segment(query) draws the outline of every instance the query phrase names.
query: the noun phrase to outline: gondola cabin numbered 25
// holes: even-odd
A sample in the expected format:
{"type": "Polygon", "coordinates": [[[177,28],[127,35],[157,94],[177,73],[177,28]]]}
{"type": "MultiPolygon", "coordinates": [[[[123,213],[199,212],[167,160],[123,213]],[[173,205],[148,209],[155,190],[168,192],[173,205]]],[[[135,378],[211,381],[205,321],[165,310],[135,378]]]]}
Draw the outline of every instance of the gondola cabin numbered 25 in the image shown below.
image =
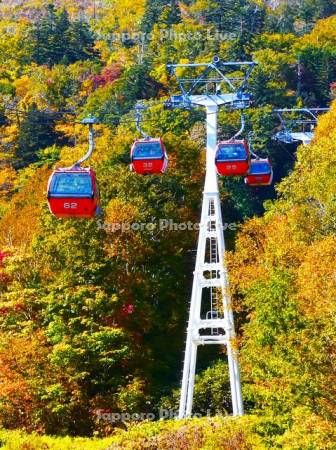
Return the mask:
{"type": "Polygon", "coordinates": [[[77,168],[56,169],[52,174],[49,180],[48,187],[48,200],[49,208],[52,214],[59,218],[70,218],[74,217],[83,218],[91,218],[96,215],[99,204],[99,191],[94,171],[90,168],[75,167],[77,168]]]}
{"type": "Polygon", "coordinates": [[[229,141],[225,141],[219,142],[217,146],[215,158],[215,162],[218,174],[225,176],[246,176],[249,170],[250,164],[250,155],[249,148],[248,144],[246,140],[231,140],[229,141]]]}
{"type": "Polygon", "coordinates": [[[153,139],[149,138],[147,139],[140,139],[135,141],[131,150],[131,170],[141,175],[165,173],[168,163],[168,156],[163,142],[161,138],[153,139]]]}

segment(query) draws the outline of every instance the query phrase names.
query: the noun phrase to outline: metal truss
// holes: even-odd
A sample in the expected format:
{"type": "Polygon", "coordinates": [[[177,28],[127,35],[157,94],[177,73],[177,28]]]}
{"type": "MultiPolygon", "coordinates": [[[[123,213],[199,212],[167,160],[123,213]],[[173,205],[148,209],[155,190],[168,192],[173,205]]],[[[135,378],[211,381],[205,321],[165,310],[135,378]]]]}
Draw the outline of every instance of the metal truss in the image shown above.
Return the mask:
{"type": "Polygon", "coordinates": [[[166,107],[181,108],[204,107],[206,111],[207,137],[206,158],[206,172],[200,228],[189,315],[179,413],[179,418],[192,416],[197,350],[199,345],[225,345],[227,350],[233,415],[243,415],[243,406],[237,350],[234,342],[235,336],[234,319],[229,291],[229,282],[225,259],[225,244],[217,173],[215,163],[215,155],[217,144],[217,118],[219,107],[224,106],[242,109],[250,105],[250,95],[244,92],[249,77],[256,62],[222,62],[216,56],[211,63],[189,64],[169,64],[168,68],[171,74],[175,76],[182,95],[172,96],[166,107]],[[193,69],[198,73],[195,77],[185,76],[193,69]]]}
{"type": "Polygon", "coordinates": [[[304,145],[309,145],[314,135],[313,131],[318,119],[318,115],[329,110],[329,108],[295,108],[293,109],[278,109],[273,111],[275,112],[279,118],[281,125],[281,130],[275,134],[274,139],[287,144],[300,142],[304,145]]]}

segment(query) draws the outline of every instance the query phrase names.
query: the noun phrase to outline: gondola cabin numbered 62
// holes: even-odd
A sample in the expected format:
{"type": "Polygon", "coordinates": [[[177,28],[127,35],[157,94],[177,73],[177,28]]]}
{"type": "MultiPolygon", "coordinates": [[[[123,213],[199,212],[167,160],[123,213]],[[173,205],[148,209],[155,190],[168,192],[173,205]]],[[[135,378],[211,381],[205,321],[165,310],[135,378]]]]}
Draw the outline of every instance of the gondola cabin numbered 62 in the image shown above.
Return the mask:
{"type": "Polygon", "coordinates": [[[84,218],[91,218],[95,216],[99,205],[99,191],[94,171],[90,168],[75,167],[77,168],[56,169],[52,174],[49,180],[48,187],[48,202],[51,213],[60,218],[69,218],[73,217],[84,218]]]}
{"type": "Polygon", "coordinates": [[[219,142],[217,146],[215,158],[215,162],[218,174],[225,176],[246,176],[249,170],[250,164],[250,155],[249,148],[248,144],[246,140],[231,140],[229,141],[225,141],[219,142]]]}
{"type": "Polygon", "coordinates": [[[153,139],[149,138],[147,139],[140,139],[135,141],[131,150],[131,170],[141,175],[165,173],[168,162],[168,156],[165,147],[161,138],[153,139]]]}

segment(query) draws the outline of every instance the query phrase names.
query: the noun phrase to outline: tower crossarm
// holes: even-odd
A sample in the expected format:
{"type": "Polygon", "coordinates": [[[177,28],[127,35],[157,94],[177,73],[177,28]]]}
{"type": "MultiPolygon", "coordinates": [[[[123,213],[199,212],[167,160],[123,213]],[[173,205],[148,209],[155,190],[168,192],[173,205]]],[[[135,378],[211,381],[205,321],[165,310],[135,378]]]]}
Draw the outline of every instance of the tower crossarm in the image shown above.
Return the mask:
{"type": "Polygon", "coordinates": [[[298,142],[307,145],[310,143],[314,136],[313,130],[317,123],[319,115],[329,111],[329,108],[285,108],[283,109],[276,109],[272,112],[277,115],[279,119],[281,129],[274,134],[274,139],[280,142],[287,144],[298,142]]]}

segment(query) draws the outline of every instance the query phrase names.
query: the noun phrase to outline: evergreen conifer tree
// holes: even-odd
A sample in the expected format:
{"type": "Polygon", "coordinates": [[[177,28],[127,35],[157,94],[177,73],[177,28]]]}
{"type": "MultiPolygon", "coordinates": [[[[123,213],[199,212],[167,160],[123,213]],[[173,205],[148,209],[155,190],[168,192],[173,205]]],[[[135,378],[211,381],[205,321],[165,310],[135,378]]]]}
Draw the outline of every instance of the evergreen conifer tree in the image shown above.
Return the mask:
{"type": "Polygon", "coordinates": [[[50,146],[54,144],[57,139],[57,135],[54,129],[54,119],[50,117],[50,115],[38,110],[36,104],[33,104],[28,111],[26,116],[21,123],[18,136],[16,156],[18,160],[17,166],[25,166],[38,160],[37,151],[50,146]]]}

